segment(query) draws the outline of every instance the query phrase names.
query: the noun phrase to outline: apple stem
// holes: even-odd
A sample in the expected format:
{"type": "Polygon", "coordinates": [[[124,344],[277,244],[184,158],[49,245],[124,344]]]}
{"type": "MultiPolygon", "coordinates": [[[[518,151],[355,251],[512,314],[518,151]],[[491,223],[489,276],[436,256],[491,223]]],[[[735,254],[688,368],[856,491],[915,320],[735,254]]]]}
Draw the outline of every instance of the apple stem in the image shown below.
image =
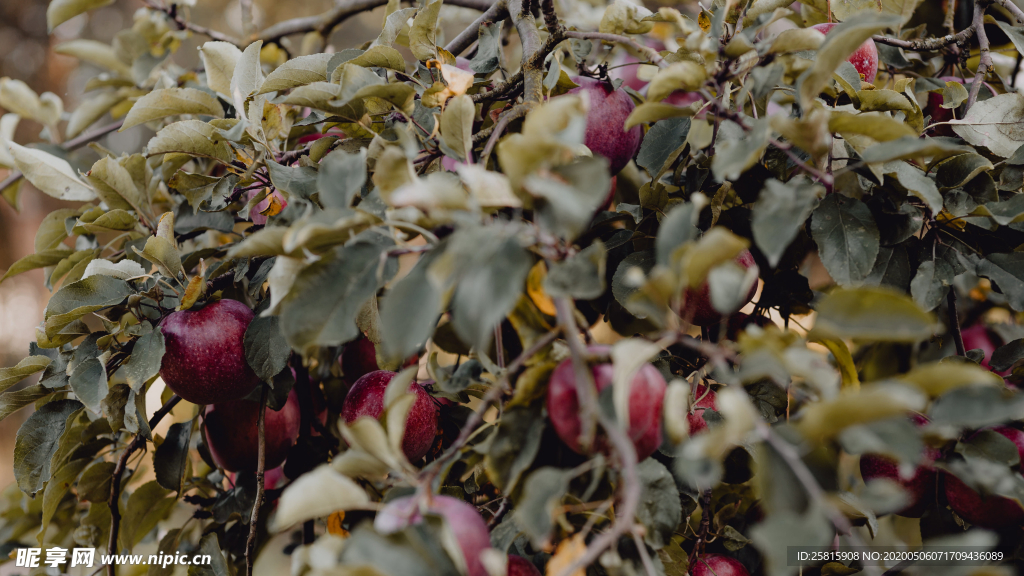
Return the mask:
{"type": "MultiPolygon", "coordinates": [[[[109,533],[108,550],[108,555],[116,555],[118,550],[117,544],[119,527],[121,518],[119,507],[121,480],[131,454],[143,447],[147,438],[141,433],[136,435],[127,446],[117,462],[111,478],[111,489],[108,501],[111,517],[111,525],[109,533]]],[[[182,399],[175,394],[156,412],[149,422],[149,429],[153,430],[166,414],[170,412],[182,399]]],[[[107,576],[116,576],[115,564],[107,564],[107,576]]]]}
{"type": "Polygon", "coordinates": [[[267,401],[268,389],[266,383],[261,383],[261,397],[257,423],[258,435],[258,455],[256,476],[257,484],[257,491],[250,518],[250,527],[246,547],[246,576],[252,576],[255,556],[255,549],[259,511],[264,499],[264,482],[266,458],[265,415],[267,401]]]}
{"type": "Polygon", "coordinates": [[[954,341],[958,356],[966,356],[966,351],[965,346],[959,322],[956,304],[956,292],[954,287],[950,286],[947,295],[947,307],[949,326],[954,341]]]}

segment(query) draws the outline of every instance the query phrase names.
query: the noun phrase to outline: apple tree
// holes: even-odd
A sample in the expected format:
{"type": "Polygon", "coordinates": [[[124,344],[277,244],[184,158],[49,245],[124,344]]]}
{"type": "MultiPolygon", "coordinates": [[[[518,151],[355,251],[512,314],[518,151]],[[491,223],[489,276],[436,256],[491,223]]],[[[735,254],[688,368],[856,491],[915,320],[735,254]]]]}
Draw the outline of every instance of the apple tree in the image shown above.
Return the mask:
{"type": "MultiPolygon", "coordinates": [[[[0,500],[0,548],[92,547],[104,554],[210,553],[212,566],[187,566],[187,574],[252,574],[257,558],[289,556],[294,573],[403,576],[896,574],[913,562],[851,560],[792,563],[787,546],[912,548],[924,542],[999,553],[990,566],[948,568],[957,574],[1012,574],[1024,564],[1024,394],[1024,326],[1024,97],[1014,88],[1024,43],[1024,13],[1013,1],[729,0],[653,10],[637,4],[536,0],[445,0],[480,15],[452,37],[442,1],[341,0],[328,12],[253,29],[251,0],[241,0],[245,37],[237,39],[192,20],[189,3],[148,0],[111,45],[78,38],[55,49],[103,69],[67,113],[61,98],[8,78],[0,80],[0,166],[9,169],[0,189],[7,203],[40,192],[67,202],[41,222],[32,253],[17,261],[2,278],[42,268],[50,298],[25,359],[0,371],[0,418],[32,410],[18,432],[12,465],[17,481],[0,500]],[[385,13],[375,40],[353,46],[330,32],[348,18],[380,6],[385,13]],[[128,129],[145,135],[141,149],[118,155],[103,144],[106,134],[128,129]],[[188,38],[203,38],[198,54],[174,54],[188,38]],[[39,136],[15,142],[19,122],[39,136]]],[[[47,15],[51,28],[105,2],[52,0],[47,15]]],[[[184,574],[186,567],[110,567],[106,573],[184,574]]]]}

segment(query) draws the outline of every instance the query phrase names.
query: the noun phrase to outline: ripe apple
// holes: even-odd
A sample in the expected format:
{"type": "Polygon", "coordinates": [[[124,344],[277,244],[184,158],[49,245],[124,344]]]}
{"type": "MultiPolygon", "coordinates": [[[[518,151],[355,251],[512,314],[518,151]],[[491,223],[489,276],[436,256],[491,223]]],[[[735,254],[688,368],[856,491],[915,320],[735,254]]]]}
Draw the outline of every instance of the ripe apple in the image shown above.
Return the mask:
{"type": "Polygon", "coordinates": [[[341,366],[345,379],[350,382],[354,382],[367,373],[379,370],[375,347],[372,341],[362,335],[357,339],[344,345],[340,359],[341,366]]]}
{"type": "MultiPolygon", "coordinates": [[[[857,71],[862,77],[864,81],[873,84],[876,78],[879,60],[876,46],[873,40],[869,38],[851,55],[849,56],[848,61],[853,64],[857,71]]],[[[836,23],[820,23],[810,27],[827,35],[836,25],[836,23]]]]}
{"type": "MultiPolygon", "coordinates": [[[[962,518],[973,525],[985,528],[997,529],[1024,524],[1024,508],[1014,500],[1004,497],[991,495],[987,497],[983,497],[952,474],[944,473],[945,491],[950,507],[962,518]]],[[[999,426],[991,429],[1014,442],[1020,454],[1021,460],[1024,461],[1024,432],[1014,428],[999,426]]]]}
{"type": "MultiPolygon", "coordinates": [[[[650,363],[643,365],[634,377],[630,385],[629,408],[630,416],[629,435],[635,447],[638,460],[643,460],[652,454],[662,443],[661,420],[662,405],[666,387],[666,383],[660,372],[650,363]]],[[[579,440],[581,425],[574,367],[571,359],[566,359],[555,368],[549,382],[547,404],[550,418],[557,434],[571,449],[580,453],[579,440]]],[[[610,363],[592,365],[592,372],[598,393],[612,384],[614,366],[610,363]]],[[[599,434],[595,441],[595,450],[608,452],[608,440],[599,434]]],[[[590,347],[590,353],[607,353],[608,347],[590,347]]]]}
{"type": "Polygon", "coordinates": [[[507,576],[542,576],[540,572],[533,563],[520,556],[510,554],[508,558],[507,567],[507,576]]]}
{"type": "Polygon", "coordinates": [[[587,123],[584,143],[594,154],[603,156],[609,160],[611,174],[615,175],[623,169],[638,151],[643,136],[642,129],[638,124],[626,132],[624,125],[626,120],[635,107],[632,99],[624,90],[615,90],[610,82],[586,77],[573,77],[572,80],[579,86],[568,91],[568,95],[586,92],[589,96],[590,107],[587,117],[587,123]]]}
{"type": "MultiPolygon", "coordinates": [[[[917,518],[922,515],[930,502],[934,500],[937,472],[932,464],[941,456],[941,452],[935,448],[927,446],[923,450],[921,461],[916,468],[913,475],[909,478],[901,476],[899,472],[899,463],[890,457],[879,454],[865,454],[860,457],[860,469],[862,477],[866,481],[877,478],[887,478],[897,483],[909,493],[911,500],[907,507],[900,511],[899,515],[907,517],[917,518]]],[[[923,426],[929,422],[927,418],[920,414],[912,413],[908,416],[916,426],[923,426]]]]}
{"type": "Polygon", "coordinates": [[[690,572],[690,576],[749,576],[747,569],[738,561],[728,556],[720,554],[702,554],[695,560],[690,572]]]}
{"type": "MultiPolygon", "coordinates": [[[[410,462],[416,462],[427,454],[434,442],[438,420],[438,408],[431,397],[419,383],[413,383],[409,389],[418,397],[409,412],[402,441],[402,450],[410,462]]],[[[388,384],[396,372],[377,370],[364,375],[357,380],[348,391],[341,410],[341,416],[348,425],[358,418],[365,416],[378,419],[384,411],[384,395],[388,384]]]]}
{"type": "MultiPolygon", "coordinates": [[[[480,557],[481,553],[490,547],[490,537],[487,525],[475,507],[465,501],[448,496],[438,495],[432,497],[430,504],[425,511],[442,517],[458,543],[466,563],[468,576],[488,576],[480,557]]],[[[402,530],[407,527],[422,522],[423,518],[416,496],[410,496],[395,499],[388,503],[378,512],[374,521],[375,530],[383,534],[389,534],[402,530]]]]}
{"type": "Polygon", "coordinates": [[[216,404],[239,399],[250,393],[260,381],[246,360],[243,339],[246,330],[255,315],[246,305],[234,300],[224,299],[209,304],[202,308],[174,312],[159,322],[158,329],[164,334],[165,350],[159,375],[170,389],[185,400],[197,404],[216,404]]]}
{"type": "MultiPolygon", "coordinates": [[[[207,445],[214,460],[220,467],[231,472],[243,471],[256,471],[258,462],[258,418],[260,406],[258,402],[243,399],[206,406],[203,429],[207,445]]],[[[294,388],[289,394],[285,405],[278,411],[266,408],[264,425],[265,447],[265,470],[275,468],[283,462],[298,436],[300,421],[300,407],[294,388]]]]}
{"type": "MultiPolygon", "coordinates": [[[[976,324],[961,331],[965,350],[981,349],[984,354],[984,357],[980,364],[984,368],[991,370],[989,363],[993,353],[998,346],[993,339],[993,334],[987,327],[982,324],[976,324]]],[[[1002,376],[1008,376],[1012,370],[1007,370],[1002,372],[996,372],[1002,376]]]]}
{"type": "Polygon", "coordinates": [[[703,415],[704,409],[717,410],[716,403],[716,393],[703,385],[698,385],[695,392],[696,401],[693,411],[687,414],[687,418],[689,425],[691,435],[698,433],[706,429],[708,425],[703,415]]]}
{"type": "MultiPolygon", "coordinates": [[[[684,319],[689,318],[692,324],[699,326],[711,326],[719,323],[722,319],[722,314],[714,308],[711,302],[710,287],[706,279],[698,288],[688,288],[685,292],[685,300],[680,315],[684,319]]],[[[749,250],[744,249],[736,257],[734,261],[746,270],[757,266],[749,250]]],[[[751,300],[756,293],[757,285],[755,282],[749,290],[745,300],[741,306],[751,300]]]]}

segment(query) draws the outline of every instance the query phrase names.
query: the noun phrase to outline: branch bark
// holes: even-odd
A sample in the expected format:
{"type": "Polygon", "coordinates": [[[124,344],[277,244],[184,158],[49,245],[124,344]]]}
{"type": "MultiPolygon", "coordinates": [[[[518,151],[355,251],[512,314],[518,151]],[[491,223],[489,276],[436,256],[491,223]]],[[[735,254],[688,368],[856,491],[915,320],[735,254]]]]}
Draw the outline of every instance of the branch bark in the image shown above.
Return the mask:
{"type": "Polygon", "coordinates": [[[952,44],[963,45],[974,35],[975,31],[974,25],[954,34],[949,34],[945,36],[925,39],[905,40],[877,35],[872,37],[874,42],[916,51],[935,51],[952,44]]]}
{"type": "Polygon", "coordinates": [[[257,423],[258,437],[258,455],[256,477],[257,492],[251,513],[249,525],[249,532],[247,540],[245,556],[246,560],[246,576],[252,576],[255,557],[255,549],[259,511],[263,502],[264,492],[266,444],[265,435],[265,418],[268,390],[267,384],[261,384],[261,397],[257,423]]]}
{"type": "Polygon", "coordinates": [[[479,30],[484,24],[498,22],[503,20],[508,17],[508,13],[506,0],[498,0],[493,4],[479,17],[468,27],[461,32],[445,46],[445,49],[453,55],[458,56],[473,44],[477,39],[479,35],[479,30]]]}
{"type": "Polygon", "coordinates": [[[968,98],[965,107],[965,113],[972,107],[977,100],[982,85],[987,74],[993,67],[989,41],[984,28],[984,17],[988,2],[984,0],[976,0],[974,8],[973,26],[977,36],[980,52],[980,58],[976,74],[971,86],[968,98]]]}
{"type": "MultiPolygon", "coordinates": [[[[120,520],[121,520],[119,506],[121,482],[121,478],[126,468],[128,460],[133,453],[144,445],[146,440],[143,435],[137,434],[124,450],[115,467],[111,480],[111,489],[108,501],[111,517],[111,524],[108,542],[108,555],[116,555],[118,550],[117,544],[120,520]]],[[[149,422],[150,430],[154,429],[164,416],[172,410],[182,399],[174,394],[154,415],[149,422]]],[[[116,576],[115,564],[107,564],[107,576],[116,576]]]]}

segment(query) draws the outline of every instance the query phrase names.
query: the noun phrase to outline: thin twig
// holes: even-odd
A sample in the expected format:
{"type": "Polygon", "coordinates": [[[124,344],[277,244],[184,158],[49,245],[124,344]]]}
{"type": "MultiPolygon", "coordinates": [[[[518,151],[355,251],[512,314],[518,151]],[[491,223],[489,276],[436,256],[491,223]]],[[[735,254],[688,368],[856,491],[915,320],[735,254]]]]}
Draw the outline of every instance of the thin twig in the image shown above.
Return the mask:
{"type": "Polygon", "coordinates": [[[974,25],[954,34],[949,34],[945,36],[923,39],[905,40],[877,35],[872,37],[874,42],[888,45],[915,51],[936,51],[952,44],[963,45],[974,35],[975,31],[974,25]]]}
{"type": "MultiPolygon", "coordinates": [[[[122,120],[101,127],[83,134],[62,144],[60,147],[67,151],[72,151],[82,147],[106,135],[119,129],[124,124],[122,120]]],[[[0,183],[0,190],[3,190],[10,186],[23,177],[22,173],[18,171],[14,171],[9,174],[7,178],[0,183]]]]}
{"type": "Polygon", "coordinates": [[[1024,11],[1011,0],[992,0],[997,4],[1007,10],[1017,21],[1017,25],[1024,25],[1024,11]]]}
{"type": "Polygon", "coordinates": [[[491,128],[489,132],[481,131],[473,138],[476,140],[476,136],[488,135],[487,141],[480,157],[480,162],[486,162],[491,153],[496,145],[498,140],[507,127],[510,122],[526,115],[533,108],[533,103],[524,102],[505,112],[491,128]]]}
{"type": "Polygon", "coordinates": [[[951,34],[955,33],[954,22],[955,14],[957,6],[957,0],[948,0],[946,3],[946,9],[943,26],[951,34]]]}
{"type": "MultiPolygon", "coordinates": [[[[112,474],[110,494],[108,500],[108,505],[111,515],[111,523],[108,544],[108,555],[114,555],[118,553],[118,548],[117,544],[119,527],[121,518],[119,507],[120,493],[122,476],[126,468],[128,460],[133,453],[144,445],[147,439],[141,434],[136,434],[132,441],[128,444],[119,459],[112,474]]],[[[177,395],[173,395],[162,407],[155,412],[149,423],[149,427],[152,431],[166,414],[170,412],[182,399],[177,395]]],[[[108,564],[107,569],[108,576],[116,576],[115,564],[108,564]]]]}
{"type": "Polygon", "coordinates": [[[446,45],[445,49],[452,54],[458,56],[477,41],[481,27],[490,23],[497,23],[508,17],[506,0],[499,0],[493,4],[471,24],[461,32],[446,45]]]}
{"type": "Polygon", "coordinates": [[[965,112],[969,110],[977,100],[981,87],[988,72],[992,69],[993,65],[988,38],[984,28],[984,19],[985,11],[988,5],[987,0],[976,0],[974,8],[973,28],[975,29],[980,51],[980,58],[975,77],[971,87],[967,101],[965,105],[965,112]]]}
{"type": "MultiPolygon", "coordinates": [[[[188,21],[183,18],[177,8],[177,4],[159,4],[154,1],[146,0],[145,4],[151,9],[162,12],[165,14],[178,26],[179,30],[188,30],[195,33],[207,36],[213,40],[227,42],[242,47],[240,40],[231,36],[209,28],[188,21]]],[[[251,0],[249,0],[251,7],[251,0]]]]}
{"type": "Polygon", "coordinates": [[[956,291],[954,287],[950,285],[947,295],[947,310],[950,329],[958,355],[962,357],[967,355],[959,321],[956,303],[956,291]]]}
{"type": "Polygon", "coordinates": [[[255,550],[259,510],[263,502],[264,493],[266,454],[265,423],[265,414],[267,402],[268,388],[267,384],[261,384],[261,397],[257,421],[258,443],[258,453],[256,477],[256,485],[257,491],[250,518],[248,539],[246,545],[246,576],[252,576],[255,557],[255,550]]]}

